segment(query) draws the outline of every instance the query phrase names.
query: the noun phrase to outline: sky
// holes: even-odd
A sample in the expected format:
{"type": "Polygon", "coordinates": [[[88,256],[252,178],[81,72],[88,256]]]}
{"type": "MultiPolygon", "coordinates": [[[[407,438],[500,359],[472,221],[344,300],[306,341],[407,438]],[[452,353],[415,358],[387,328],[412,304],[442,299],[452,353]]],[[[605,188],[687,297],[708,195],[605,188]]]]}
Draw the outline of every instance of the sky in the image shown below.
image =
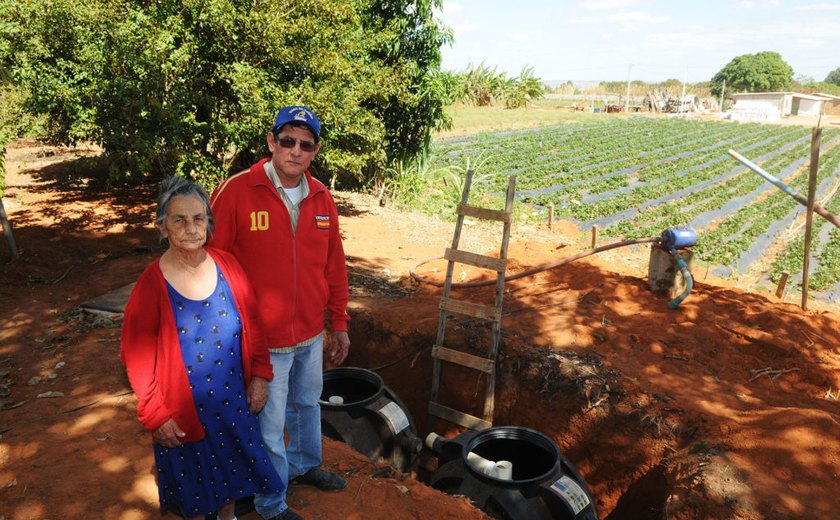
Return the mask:
{"type": "Polygon", "coordinates": [[[672,78],[692,82],[707,81],[736,56],[767,51],[778,52],[794,70],[794,77],[807,76],[821,82],[830,71],[840,67],[840,0],[765,0],[743,1],[693,0],[443,0],[443,8],[438,17],[454,31],[454,45],[442,49],[443,69],[459,71],[481,63],[516,77],[525,66],[533,67],[535,75],[544,81],[625,81],[629,79],[656,82],[672,78]]]}

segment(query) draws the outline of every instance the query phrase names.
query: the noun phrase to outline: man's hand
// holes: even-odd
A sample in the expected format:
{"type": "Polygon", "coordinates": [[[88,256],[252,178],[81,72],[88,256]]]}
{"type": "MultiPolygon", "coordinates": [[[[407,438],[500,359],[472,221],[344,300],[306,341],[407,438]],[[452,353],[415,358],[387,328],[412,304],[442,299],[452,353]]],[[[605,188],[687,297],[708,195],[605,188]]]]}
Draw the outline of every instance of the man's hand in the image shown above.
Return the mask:
{"type": "Polygon", "coordinates": [[[341,365],[347,357],[349,352],[350,342],[348,333],[345,331],[334,331],[330,333],[330,349],[329,354],[331,362],[336,365],[341,365]]]}
{"type": "Polygon", "coordinates": [[[153,437],[156,442],[164,447],[171,448],[181,446],[180,438],[182,438],[187,434],[181,430],[173,419],[170,418],[153,432],[153,437]]]}
{"type": "Polygon", "coordinates": [[[247,403],[248,401],[250,411],[255,414],[259,413],[264,406],[267,400],[268,388],[268,383],[266,379],[259,377],[252,377],[250,384],[247,391],[247,403]]]}

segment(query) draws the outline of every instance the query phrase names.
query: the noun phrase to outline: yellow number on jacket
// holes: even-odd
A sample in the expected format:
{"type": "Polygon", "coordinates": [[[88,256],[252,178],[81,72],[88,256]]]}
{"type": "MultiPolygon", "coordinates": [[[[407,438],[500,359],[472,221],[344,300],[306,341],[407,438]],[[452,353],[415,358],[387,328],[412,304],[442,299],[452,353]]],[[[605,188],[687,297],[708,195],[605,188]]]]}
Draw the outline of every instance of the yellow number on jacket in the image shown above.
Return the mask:
{"type": "Polygon", "coordinates": [[[269,215],[267,211],[259,211],[250,213],[251,224],[250,231],[263,231],[269,229],[269,215]]]}

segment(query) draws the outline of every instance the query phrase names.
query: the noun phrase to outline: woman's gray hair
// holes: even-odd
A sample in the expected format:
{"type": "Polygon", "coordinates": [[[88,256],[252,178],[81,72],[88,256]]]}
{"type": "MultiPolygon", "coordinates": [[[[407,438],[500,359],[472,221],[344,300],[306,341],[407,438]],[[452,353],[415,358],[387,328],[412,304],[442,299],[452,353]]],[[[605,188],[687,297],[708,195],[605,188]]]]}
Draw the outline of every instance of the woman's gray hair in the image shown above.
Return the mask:
{"type": "Polygon", "coordinates": [[[215,225],[208,194],[200,185],[191,182],[180,176],[171,176],[166,178],[161,182],[159,195],[157,201],[156,216],[155,223],[157,228],[161,229],[168,215],[169,204],[176,196],[192,196],[197,198],[203,203],[207,219],[207,239],[209,240],[213,233],[215,225]]]}

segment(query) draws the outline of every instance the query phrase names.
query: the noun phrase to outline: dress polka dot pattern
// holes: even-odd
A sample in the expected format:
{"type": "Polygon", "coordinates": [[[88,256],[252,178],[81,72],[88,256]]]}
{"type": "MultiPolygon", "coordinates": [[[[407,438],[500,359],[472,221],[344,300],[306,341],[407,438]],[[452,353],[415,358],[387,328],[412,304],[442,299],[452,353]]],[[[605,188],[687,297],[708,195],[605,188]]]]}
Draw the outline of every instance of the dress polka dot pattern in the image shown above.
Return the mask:
{"type": "Polygon", "coordinates": [[[154,446],[161,510],[171,509],[187,516],[205,515],[216,511],[225,503],[260,493],[266,494],[278,492],[284,486],[269,459],[262,442],[257,416],[251,413],[247,403],[240,347],[241,320],[228,285],[217,266],[218,282],[213,294],[204,301],[191,300],[182,296],[167,283],[179,337],[183,359],[197,411],[205,432],[204,440],[169,449],[158,444],[154,446]]]}

